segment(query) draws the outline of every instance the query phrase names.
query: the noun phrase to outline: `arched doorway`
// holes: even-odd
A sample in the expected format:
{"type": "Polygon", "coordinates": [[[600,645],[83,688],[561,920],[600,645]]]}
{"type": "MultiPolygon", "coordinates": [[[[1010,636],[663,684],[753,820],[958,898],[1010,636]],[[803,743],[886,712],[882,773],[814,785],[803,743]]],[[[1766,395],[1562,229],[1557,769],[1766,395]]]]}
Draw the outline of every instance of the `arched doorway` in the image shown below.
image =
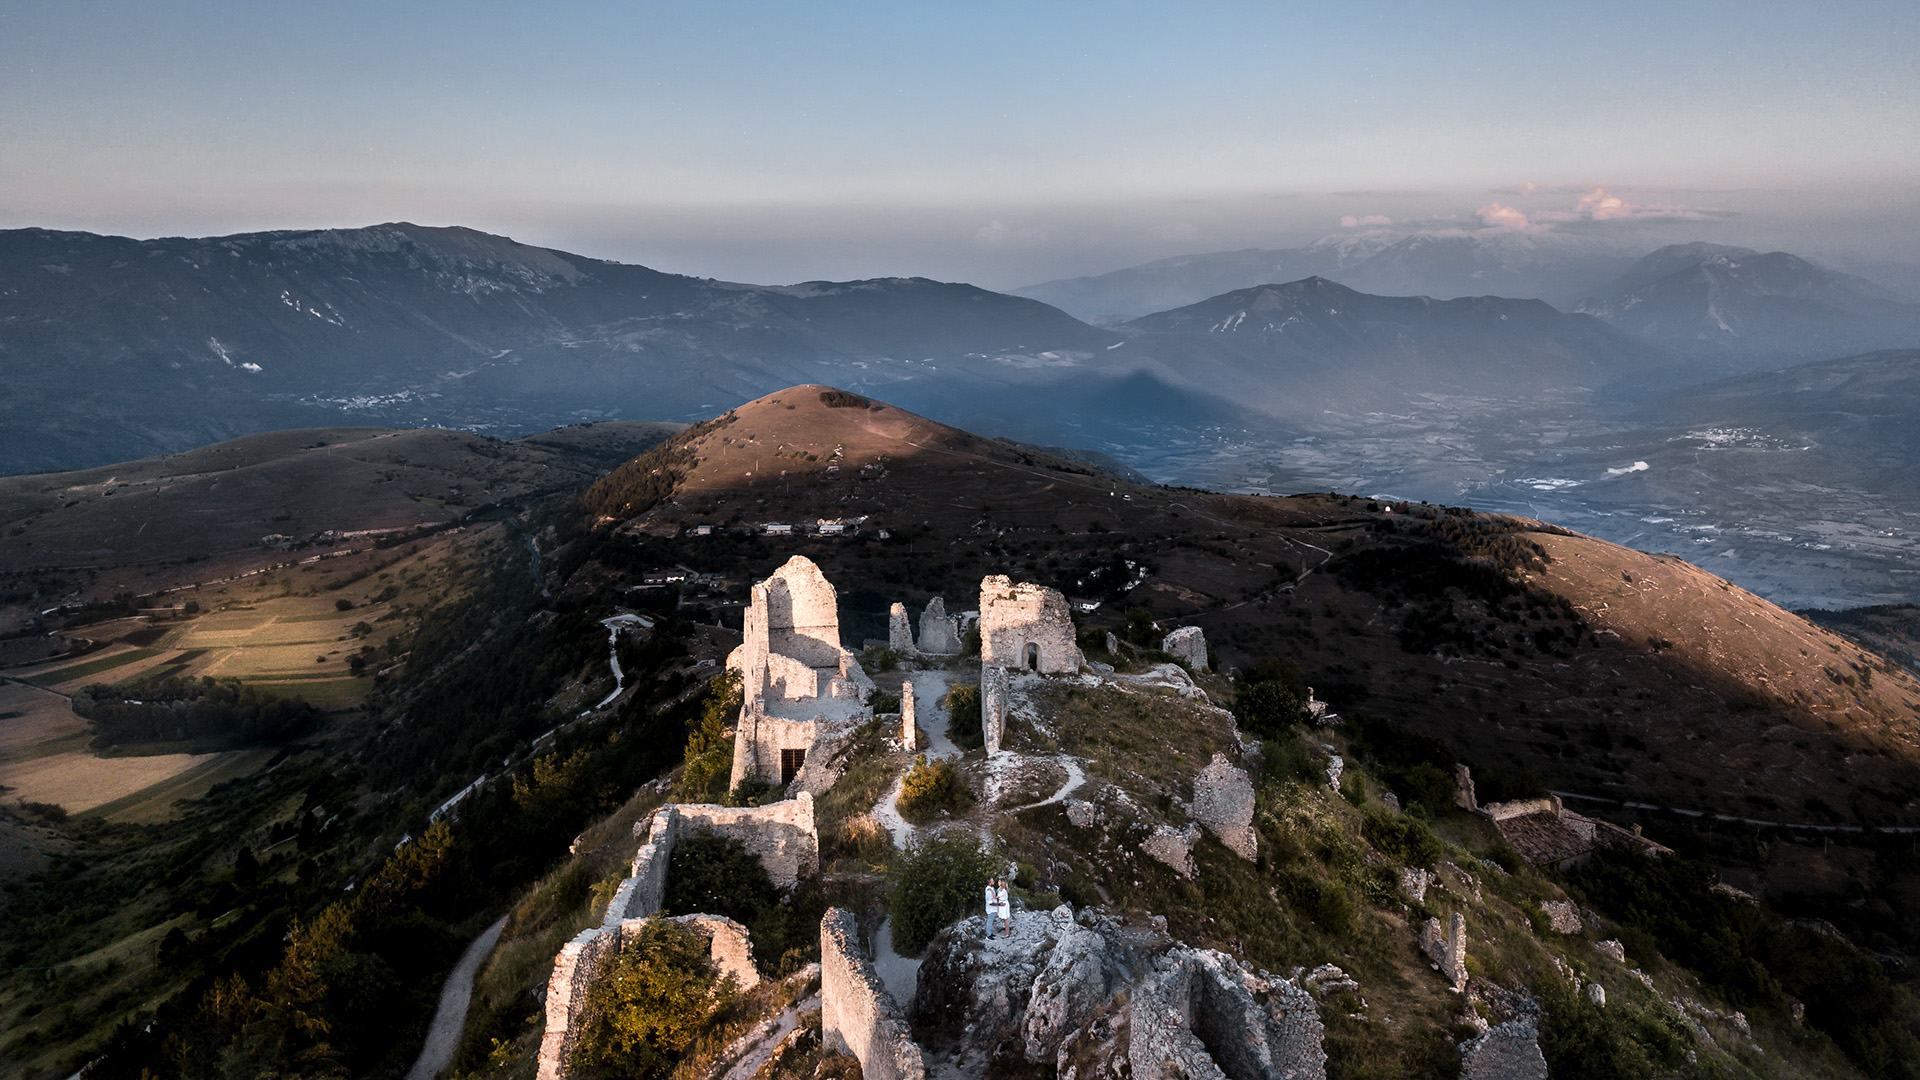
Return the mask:
{"type": "Polygon", "coordinates": [[[1025,660],[1027,669],[1038,672],[1040,664],[1040,656],[1037,643],[1029,642],[1026,646],[1025,660]]]}

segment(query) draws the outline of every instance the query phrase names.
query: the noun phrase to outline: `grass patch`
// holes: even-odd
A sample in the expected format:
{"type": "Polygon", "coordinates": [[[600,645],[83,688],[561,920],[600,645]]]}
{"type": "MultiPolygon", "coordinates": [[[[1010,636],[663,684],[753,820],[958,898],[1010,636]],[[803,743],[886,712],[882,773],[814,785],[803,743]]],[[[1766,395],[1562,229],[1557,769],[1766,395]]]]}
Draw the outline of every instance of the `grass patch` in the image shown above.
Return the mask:
{"type": "Polygon", "coordinates": [[[159,655],[162,650],[149,647],[139,647],[107,657],[38,674],[23,680],[34,686],[47,687],[99,674],[159,655]]]}

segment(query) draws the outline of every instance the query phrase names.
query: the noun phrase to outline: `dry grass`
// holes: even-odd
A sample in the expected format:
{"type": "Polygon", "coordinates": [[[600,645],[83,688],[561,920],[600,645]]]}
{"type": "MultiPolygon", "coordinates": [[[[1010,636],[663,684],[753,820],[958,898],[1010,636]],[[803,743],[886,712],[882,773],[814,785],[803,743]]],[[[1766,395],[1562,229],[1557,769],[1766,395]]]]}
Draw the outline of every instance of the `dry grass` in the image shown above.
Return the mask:
{"type": "Polygon", "coordinates": [[[66,698],[46,690],[16,683],[0,684],[0,765],[84,747],[87,735],[87,722],[72,711],[66,698]]]}
{"type": "Polygon", "coordinates": [[[210,754],[170,754],[145,757],[102,758],[79,752],[66,752],[0,766],[0,783],[11,789],[8,794],[19,801],[55,803],[76,814],[123,798],[196,769],[208,767],[226,755],[210,754]]]}

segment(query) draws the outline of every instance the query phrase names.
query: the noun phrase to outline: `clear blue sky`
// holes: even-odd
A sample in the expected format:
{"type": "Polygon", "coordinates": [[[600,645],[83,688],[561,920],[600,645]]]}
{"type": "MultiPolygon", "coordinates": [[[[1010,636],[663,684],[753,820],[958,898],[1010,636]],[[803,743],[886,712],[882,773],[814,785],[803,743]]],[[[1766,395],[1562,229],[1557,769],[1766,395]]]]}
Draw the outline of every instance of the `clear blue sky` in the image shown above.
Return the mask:
{"type": "Polygon", "coordinates": [[[1492,202],[1551,217],[1596,187],[1623,201],[1622,220],[1650,208],[1705,211],[1700,230],[1791,237],[1913,259],[1920,190],[1920,4],[1897,2],[1558,5],[1534,3],[576,3],[146,3],[0,0],[0,226],[41,225],[154,235],[410,220],[471,226],[668,269],[760,280],[918,272],[1006,285],[1184,251],[1302,241],[1336,229],[1342,216],[1470,223],[1492,202]]]}

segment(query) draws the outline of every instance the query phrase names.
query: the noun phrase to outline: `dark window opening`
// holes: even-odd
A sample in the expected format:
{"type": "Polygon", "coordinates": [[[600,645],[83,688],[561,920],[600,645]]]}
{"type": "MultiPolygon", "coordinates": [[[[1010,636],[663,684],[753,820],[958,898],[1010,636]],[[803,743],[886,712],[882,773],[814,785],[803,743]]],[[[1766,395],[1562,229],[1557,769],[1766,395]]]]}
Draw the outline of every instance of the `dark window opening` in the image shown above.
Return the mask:
{"type": "Polygon", "coordinates": [[[1026,661],[1028,669],[1034,671],[1038,671],[1040,665],[1038,645],[1034,643],[1028,643],[1026,647],[1026,661]]]}
{"type": "Polygon", "coordinates": [[[783,749],[781,753],[781,775],[780,782],[784,785],[790,783],[793,779],[802,769],[804,765],[806,753],[806,749],[783,749]]]}

